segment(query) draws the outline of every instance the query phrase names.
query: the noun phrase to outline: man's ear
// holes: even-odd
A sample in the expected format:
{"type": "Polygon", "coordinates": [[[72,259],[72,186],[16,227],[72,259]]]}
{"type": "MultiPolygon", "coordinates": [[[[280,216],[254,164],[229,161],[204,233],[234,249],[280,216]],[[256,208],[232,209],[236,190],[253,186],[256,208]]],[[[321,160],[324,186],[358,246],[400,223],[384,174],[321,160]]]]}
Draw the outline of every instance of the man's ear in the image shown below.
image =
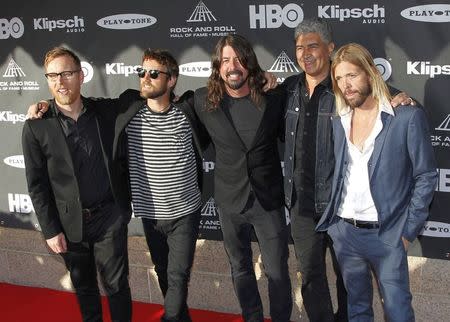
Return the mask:
{"type": "Polygon", "coordinates": [[[330,59],[335,48],[335,46],[334,42],[330,42],[329,44],[328,42],[328,52],[330,57],[330,59]]]}
{"type": "Polygon", "coordinates": [[[175,76],[171,76],[169,80],[168,81],[168,87],[172,89],[175,88],[177,81],[177,77],[175,76]]]}

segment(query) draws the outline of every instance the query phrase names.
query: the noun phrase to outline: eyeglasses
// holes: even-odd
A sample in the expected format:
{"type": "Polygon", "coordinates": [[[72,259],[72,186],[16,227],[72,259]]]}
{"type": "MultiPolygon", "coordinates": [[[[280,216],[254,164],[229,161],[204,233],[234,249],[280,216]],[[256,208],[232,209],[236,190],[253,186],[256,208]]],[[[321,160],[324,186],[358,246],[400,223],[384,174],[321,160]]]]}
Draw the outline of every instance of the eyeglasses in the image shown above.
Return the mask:
{"type": "Polygon", "coordinates": [[[74,74],[79,72],[82,70],[75,70],[73,71],[63,71],[59,73],[48,73],[44,74],[45,76],[48,80],[53,82],[57,80],[59,75],[62,78],[60,79],[68,80],[72,79],[74,74]]]}
{"type": "Polygon", "coordinates": [[[158,70],[150,69],[149,70],[139,67],[135,69],[137,73],[140,78],[144,78],[147,72],[149,74],[150,78],[155,79],[157,79],[161,73],[164,74],[168,75],[169,78],[171,74],[170,73],[158,70]]]}

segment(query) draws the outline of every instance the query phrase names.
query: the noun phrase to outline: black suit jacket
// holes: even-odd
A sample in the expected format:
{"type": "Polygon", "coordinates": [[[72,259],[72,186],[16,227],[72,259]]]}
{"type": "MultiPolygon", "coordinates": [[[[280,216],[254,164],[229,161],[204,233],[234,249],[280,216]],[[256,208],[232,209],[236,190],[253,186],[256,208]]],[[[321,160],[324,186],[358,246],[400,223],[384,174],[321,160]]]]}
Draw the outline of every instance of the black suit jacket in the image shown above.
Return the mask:
{"type": "Polygon", "coordinates": [[[283,206],[283,181],[278,148],[278,138],[282,136],[284,132],[283,127],[284,121],[283,117],[284,95],[282,91],[274,90],[270,91],[264,95],[261,107],[264,111],[260,124],[251,147],[247,149],[237,132],[228,113],[221,102],[219,108],[208,112],[206,104],[207,88],[200,88],[195,93],[194,100],[196,113],[206,129],[214,145],[216,154],[215,177],[215,199],[218,205],[231,212],[239,212],[244,208],[251,190],[255,193],[257,199],[266,210],[273,210],[283,206]]]}
{"type": "MultiPolygon", "coordinates": [[[[28,188],[38,220],[45,238],[49,239],[63,232],[68,240],[79,243],[82,239],[82,206],[80,200],[78,184],[75,175],[72,160],[63,131],[56,115],[56,109],[54,101],[50,101],[50,106],[49,110],[42,119],[34,120],[27,120],[24,125],[22,135],[22,144],[26,169],[28,188]]],[[[130,195],[127,174],[112,161],[112,144],[114,136],[115,105],[119,104],[117,100],[105,99],[90,99],[82,97],[83,105],[89,109],[94,108],[105,163],[109,176],[112,192],[116,202],[125,210],[130,210],[130,195]]],[[[123,211],[127,222],[130,218],[130,211],[123,211]]]]}

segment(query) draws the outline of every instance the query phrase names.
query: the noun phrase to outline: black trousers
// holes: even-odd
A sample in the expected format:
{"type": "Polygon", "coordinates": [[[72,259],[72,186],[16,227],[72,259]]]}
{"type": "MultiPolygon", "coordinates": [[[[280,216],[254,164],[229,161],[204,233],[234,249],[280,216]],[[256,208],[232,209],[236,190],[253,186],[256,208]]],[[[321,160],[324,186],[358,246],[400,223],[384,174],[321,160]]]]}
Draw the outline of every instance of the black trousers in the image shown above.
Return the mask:
{"type": "Polygon", "coordinates": [[[187,306],[188,284],[192,267],[199,228],[200,210],[191,214],[172,220],[158,220],[143,218],[142,221],[146,239],[158,278],[160,288],[164,297],[164,314],[161,321],[180,321],[187,322],[191,321],[187,306]]]}
{"type": "Polygon", "coordinates": [[[316,232],[315,228],[318,220],[317,216],[300,216],[298,210],[294,207],[291,212],[291,231],[294,243],[294,248],[298,262],[298,266],[302,279],[301,291],[304,305],[308,317],[311,322],[322,322],[347,321],[347,295],[339,267],[337,263],[331,239],[325,232],[316,232]],[[326,272],[326,248],[329,247],[333,262],[333,267],[337,277],[336,281],[338,308],[336,315],[334,314],[326,272]]]}
{"type": "Polygon", "coordinates": [[[84,234],[83,241],[79,243],[67,242],[68,249],[66,253],[61,254],[70,273],[71,280],[75,289],[82,316],[84,322],[102,322],[102,315],[101,300],[98,286],[97,275],[97,270],[108,299],[111,317],[113,322],[131,322],[131,296],[128,279],[127,224],[120,208],[113,204],[106,206],[97,214],[84,224],[84,234]]]}
{"type": "Polygon", "coordinates": [[[259,322],[264,320],[262,306],[253,265],[251,243],[251,233],[253,228],[256,235],[260,250],[264,267],[264,271],[268,279],[270,310],[272,321],[277,322],[286,322],[290,320],[292,308],[292,299],[291,286],[288,269],[288,234],[284,212],[282,208],[271,211],[266,211],[255,198],[249,198],[246,208],[242,213],[233,213],[227,212],[226,208],[219,208],[219,214],[223,236],[224,246],[230,262],[232,278],[235,291],[242,310],[243,321],[259,322]]]}

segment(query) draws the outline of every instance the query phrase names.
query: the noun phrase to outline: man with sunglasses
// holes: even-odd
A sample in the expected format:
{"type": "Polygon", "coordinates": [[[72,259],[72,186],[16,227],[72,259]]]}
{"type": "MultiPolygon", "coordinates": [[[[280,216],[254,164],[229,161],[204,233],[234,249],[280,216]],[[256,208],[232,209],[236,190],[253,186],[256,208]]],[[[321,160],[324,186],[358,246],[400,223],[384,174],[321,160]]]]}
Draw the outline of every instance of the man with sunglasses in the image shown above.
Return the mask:
{"type": "MultiPolygon", "coordinates": [[[[187,306],[188,285],[199,228],[201,200],[200,184],[202,170],[201,145],[196,116],[186,103],[174,103],[170,100],[178,78],[179,70],[177,62],[169,52],[161,50],[145,50],[142,61],[142,68],[137,69],[140,80],[140,94],[142,99],[130,104],[124,104],[118,114],[116,122],[116,138],[114,146],[114,159],[128,169],[130,181],[133,210],[136,217],[141,217],[147,242],[163,296],[165,311],[161,321],[191,321],[187,306]],[[121,146],[121,140],[127,147],[126,151],[119,151],[115,145],[121,146]]],[[[121,95],[121,100],[130,95],[132,102],[135,92],[130,90],[121,95]]]]}
{"type": "Polygon", "coordinates": [[[131,322],[131,297],[128,279],[127,227],[131,215],[128,189],[127,174],[112,162],[112,149],[114,120],[110,115],[110,107],[116,103],[112,100],[102,100],[96,101],[81,96],[80,91],[84,79],[79,58],[71,51],[62,47],[56,47],[45,55],[45,66],[49,89],[54,98],[50,101],[49,112],[40,120],[28,120],[24,123],[22,142],[28,187],[35,211],[48,246],[52,251],[61,255],[69,272],[77,297],[83,321],[88,322],[102,321],[102,309],[97,279],[97,270],[109,301],[110,314],[114,322],[131,322]]]}

